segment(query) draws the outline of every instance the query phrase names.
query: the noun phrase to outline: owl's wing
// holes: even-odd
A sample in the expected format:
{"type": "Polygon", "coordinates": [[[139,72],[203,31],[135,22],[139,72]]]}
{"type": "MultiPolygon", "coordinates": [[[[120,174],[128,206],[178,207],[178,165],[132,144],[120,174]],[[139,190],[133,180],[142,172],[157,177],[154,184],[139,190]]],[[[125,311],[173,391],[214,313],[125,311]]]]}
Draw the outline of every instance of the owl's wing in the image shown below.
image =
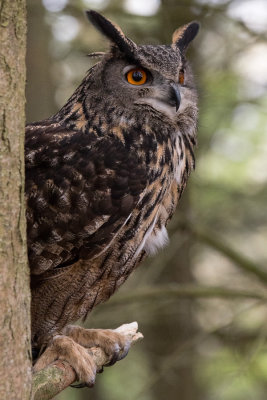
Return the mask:
{"type": "Polygon", "coordinates": [[[72,264],[80,259],[90,259],[99,254],[106,248],[128,219],[141,198],[147,184],[147,171],[145,161],[130,145],[126,146],[118,138],[107,135],[99,138],[92,134],[68,130],[58,124],[45,123],[30,125],[26,130],[26,184],[28,244],[29,263],[33,274],[40,274],[50,269],[64,267],[72,264]]]}

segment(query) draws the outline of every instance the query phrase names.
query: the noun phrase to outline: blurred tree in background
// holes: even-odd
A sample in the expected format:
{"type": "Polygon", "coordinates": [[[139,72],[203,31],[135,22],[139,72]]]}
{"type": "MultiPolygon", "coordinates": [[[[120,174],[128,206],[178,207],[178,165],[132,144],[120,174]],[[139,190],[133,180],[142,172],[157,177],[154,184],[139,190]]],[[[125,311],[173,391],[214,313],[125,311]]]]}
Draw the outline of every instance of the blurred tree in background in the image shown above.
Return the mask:
{"type": "Polygon", "coordinates": [[[116,295],[107,303],[96,308],[86,322],[88,327],[113,328],[125,322],[138,321],[146,339],[134,348],[126,359],[98,376],[95,389],[68,389],[58,396],[57,400],[68,400],[93,398],[97,400],[159,400],[166,399],[197,400],[265,400],[267,385],[267,354],[266,295],[267,275],[266,260],[267,221],[266,214],[267,192],[267,42],[267,5],[265,0],[113,0],[44,0],[40,2],[28,0],[28,55],[27,116],[28,122],[44,118],[61,107],[77,86],[94,61],[85,57],[88,52],[105,50],[109,45],[86,20],[83,10],[93,8],[119,24],[127,35],[138,43],[170,43],[172,32],[179,26],[197,19],[203,28],[187,54],[193,66],[200,95],[200,116],[196,171],[192,175],[175,218],[169,226],[170,244],[166,249],[142,265],[116,295]]]}

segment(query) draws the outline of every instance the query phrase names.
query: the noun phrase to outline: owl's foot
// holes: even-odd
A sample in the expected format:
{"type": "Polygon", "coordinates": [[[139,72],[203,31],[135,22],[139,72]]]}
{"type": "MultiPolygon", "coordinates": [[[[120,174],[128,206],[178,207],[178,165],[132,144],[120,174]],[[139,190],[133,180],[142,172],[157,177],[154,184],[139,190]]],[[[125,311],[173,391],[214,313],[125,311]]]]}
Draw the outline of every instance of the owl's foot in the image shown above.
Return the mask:
{"type": "Polygon", "coordinates": [[[37,372],[46,367],[50,364],[57,360],[63,360],[68,362],[76,372],[77,378],[80,382],[84,382],[86,386],[92,387],[95,382],[96,373],[101,371],[102,368],[97,367],[90,352],[90,348],[95,347],[101,348],[105,353],[107,357],[107,362],[104,366],[110,366],[122,359],[127,355],[132,341],[131,337],[112,330],[98,329],[85,329],[78,326],[69,325],[64,328],[63,335],[58,335],[54,336],[44,352],[37,360],[33,368],[33,372],[37,372]]]}
{"type": "Polygon", "coordinates": [[[57,360],[65,360],[72,366],[76,373],[78,380],[84,382],[86,386],[90,387],[94,386],[97,369],[92,357],[89,353],[87,349],[77,343],[70,337],[62,335],[55,335],[52,340],[42,355],[38,359],[33,368],[33,372],[37,372],[46,367],[50,364],[57,360]]]}
{"type": "Polygon", "coordinates": [[[77,326],[69,325],[64,328],[64,334],[73,339],[77,343],[85,348],[99,347],[105,352],[108,357],[108,362],[105,366],[112,366],[115,362],[124,358],[128,353],[131,343],[131,338],[113,330],[105,329],[87,329],[77,326]]]}

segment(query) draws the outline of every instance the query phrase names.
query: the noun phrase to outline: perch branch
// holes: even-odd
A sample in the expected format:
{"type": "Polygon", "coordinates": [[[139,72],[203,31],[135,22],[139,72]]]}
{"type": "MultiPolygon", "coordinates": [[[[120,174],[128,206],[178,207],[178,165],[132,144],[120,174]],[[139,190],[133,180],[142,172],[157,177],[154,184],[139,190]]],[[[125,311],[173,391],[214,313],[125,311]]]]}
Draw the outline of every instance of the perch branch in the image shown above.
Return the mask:
{"type": "MultiPolygon", "coordinates": [[[[76,374],[72,367],[65,361],[58,360],[49,366],[38,372],[33,375],[32,396],[32,400],[47,400],[51,399],[71,384],[76,381],[76,374]]],[[[138,328],[137,322],[132,323],[123,325],[114,330],[114,331],[124,335],[131,341],[131,345],[144,337],[140,332],[137,332],[138,328]]],[[[97,367],[97,371],[101,371],[102,368],[109,363],[110,359],[100,347],[93,347],[88,350],[92,356],[97,367]]]]}

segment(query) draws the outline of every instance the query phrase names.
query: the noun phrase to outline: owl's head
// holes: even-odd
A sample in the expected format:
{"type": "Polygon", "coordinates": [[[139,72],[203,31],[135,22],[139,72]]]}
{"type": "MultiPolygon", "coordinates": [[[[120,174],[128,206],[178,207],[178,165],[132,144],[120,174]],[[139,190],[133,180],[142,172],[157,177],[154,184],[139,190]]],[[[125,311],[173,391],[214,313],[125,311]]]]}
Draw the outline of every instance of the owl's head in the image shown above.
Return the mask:
{"type": "Polygon", "coordinates": [[[196,97],[191,70],[185,57],[185,53],[189,43],[196,37],[200,25],[196,22],[192,22],[179,28],[173,33],[171,45],[137,45],[123,33],[119,27],[95,11],[88,11],[87,16],[93,24],[111,43],[111,51],[105,54],[94,70],[93,77],[94,84],[89,88],[96,96],[101,88],[103,101],[112,102],[123,110],[142,111],[151,114],[155,113],[163,115],[175,121],[180,113],[187,107],[196,103],[196,97]]]}

